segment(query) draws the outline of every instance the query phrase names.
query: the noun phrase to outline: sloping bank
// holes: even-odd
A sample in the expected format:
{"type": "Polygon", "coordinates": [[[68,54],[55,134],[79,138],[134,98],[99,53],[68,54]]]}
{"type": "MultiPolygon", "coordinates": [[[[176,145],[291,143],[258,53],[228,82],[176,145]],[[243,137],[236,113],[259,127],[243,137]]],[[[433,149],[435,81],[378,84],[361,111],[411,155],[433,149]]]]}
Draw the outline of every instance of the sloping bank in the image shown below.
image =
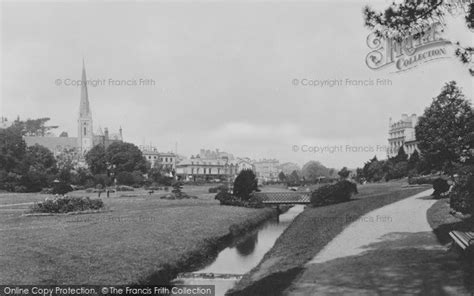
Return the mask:
{"type": "Polygon", "coordinates": [[[278,214],[275,209],[267,208],[260,209],[258,214],[252,216],[238,224],[231,225],[227,234],[219,237],[211,237],[202,242],[197,248],[183,256],[179,261],[171,263],[165,264],[160,268],[131,285],[160,285],[169,284],[172,280],[176,278],[179,273],[196,271],[204,267],[208,264],[213,262],[220,251],[221,251],[238,238],[243,235],[257,228],[264,223],[278,214]]]}
{"type": "Polygon", "coordinates": [[[400,185],[391,187],[382,186],[374,191],[374,187],[366,191],[363,187],[359,190],[360,194],[352,201],[329,206],[314,208],[308,208],[300,214],[279,238],[271,250],[267,253],[259,264],[242,278],[240,282],[225,295],[240,295],[280,295],[300,273],[303,269],[304,264],[310,260],[330,241],[348,225],[367,213],[378,208],[424,191],[429,188],[425,186],[413,188],[404,188],[400,185]]]}

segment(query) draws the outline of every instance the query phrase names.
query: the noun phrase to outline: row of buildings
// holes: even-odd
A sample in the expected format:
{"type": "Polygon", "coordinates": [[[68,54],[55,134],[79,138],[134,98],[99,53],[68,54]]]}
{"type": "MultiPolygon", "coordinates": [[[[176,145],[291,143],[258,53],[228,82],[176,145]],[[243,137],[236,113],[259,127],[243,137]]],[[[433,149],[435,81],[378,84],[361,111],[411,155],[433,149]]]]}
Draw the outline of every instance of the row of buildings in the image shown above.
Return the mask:
{"type": "MultiPolygon", "coordinates": [[[[201,149],[199,153],[188,158],[179,155],[175,152],[164,152],[151,145],[147,146],[138,146],[145,157],[153,167],[158,165],[164,170],[175,175],[182,180],[219,180],[233,178],[242,170],[247,169],[253,170],[260,181],[277,181],[281,171],[286,175],[301,169],[296,163],[281,163],[275,159],[267,159],[253,160],[249,158],[243,158],[235,157],[231,154],[223,151],[201,149]]],[[[93,130],[93,122],[92,111],[90,106],[87,85],[86,70],[83,62],[80,102],[77,123],[77,137],[25,136],[25,141],[28,146],[39,144],[49,149],[56,155],[66,149],[72,149],[83,155],[94,146],[99,144],[105,147],[116,141],[123,141],[122,128],[116,133],[109,133],[109,128],[93,130]]],[[[399,149],[403,146],[407,154],[412,154],[417,148],[415,134],[415,129],[418,119],[417,114],[408,115],[404,113],[399,121],[393,121],[390,117],[388,136],[389,147],[387,152],[388,158],[397,155],[399,149]]],[[[12,124],[2,117],[0,121],[0,127],[6,127],[12,124]]]]}
{"type": "Polygon", "coordinates": [[[149,161],[152,166],[159,166],[163,169],[174,172],[178,178],[187,181],[199,181],[204,180],[208,181],[217,180],[226,180],[235,178],[242,170],[248,169],[254,171],[259,180],[264,181],[277,181],[279,173],[283,171],[287,174],[292,173],[288,169],[299,170],[299,165],[291,163],[281,164],[275,159],[262,159],[257,161],[247,158],[235,157],[231,154],[218,149],[212,150],[201,149],[199,153],[188,158],[184,157],[172,152],[159,152],[157,148],[150,145],[151,146],[139,146],[145,158],[149,161]]]}

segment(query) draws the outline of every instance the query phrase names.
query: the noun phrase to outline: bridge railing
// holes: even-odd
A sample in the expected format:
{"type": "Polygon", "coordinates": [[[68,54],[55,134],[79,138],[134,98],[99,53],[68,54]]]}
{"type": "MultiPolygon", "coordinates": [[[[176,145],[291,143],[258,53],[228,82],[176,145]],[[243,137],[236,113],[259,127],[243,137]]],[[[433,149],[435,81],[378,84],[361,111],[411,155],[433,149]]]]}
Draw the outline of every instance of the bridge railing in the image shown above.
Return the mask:
{"type": "Polygon", "coordinates": [[[256,192],[251,195],[261,200],[264,203],[293,203],[291,202],[298,203],[310,203],[310,192],[256,192]]]}

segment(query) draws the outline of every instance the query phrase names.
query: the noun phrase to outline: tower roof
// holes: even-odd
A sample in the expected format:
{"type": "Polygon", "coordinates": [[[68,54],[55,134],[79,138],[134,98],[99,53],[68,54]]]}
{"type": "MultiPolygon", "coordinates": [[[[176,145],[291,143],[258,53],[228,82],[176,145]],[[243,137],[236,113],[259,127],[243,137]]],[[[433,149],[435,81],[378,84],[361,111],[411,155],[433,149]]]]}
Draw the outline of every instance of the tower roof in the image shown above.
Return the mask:
{"type": "Polygon", "coordinates": [[[88,97],[88,93],[87,84],[86,73],[85,69],[84,60],[83,61],[82,75],[81,84],[81,96],[79,113],[79,117],[90,117],[92,116],[88,97]]]}

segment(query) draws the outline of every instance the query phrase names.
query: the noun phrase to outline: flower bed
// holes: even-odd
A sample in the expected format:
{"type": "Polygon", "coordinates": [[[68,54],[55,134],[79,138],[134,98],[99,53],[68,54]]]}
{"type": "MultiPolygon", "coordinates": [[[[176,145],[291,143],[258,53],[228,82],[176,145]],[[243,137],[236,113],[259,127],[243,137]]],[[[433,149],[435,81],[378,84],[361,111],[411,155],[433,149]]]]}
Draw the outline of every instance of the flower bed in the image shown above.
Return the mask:
{"type": "Polygon", "coordinates": [[[47,198],[46,197],[45,201],[36,203],[30,207],[30,213],[64,213],[81,211],[94,210],[98,210],[104,207],[104,202],[100,199],[91,199],[88,197],[71,197],[67,196],[60,196],[53,199],[47,198]]]}

